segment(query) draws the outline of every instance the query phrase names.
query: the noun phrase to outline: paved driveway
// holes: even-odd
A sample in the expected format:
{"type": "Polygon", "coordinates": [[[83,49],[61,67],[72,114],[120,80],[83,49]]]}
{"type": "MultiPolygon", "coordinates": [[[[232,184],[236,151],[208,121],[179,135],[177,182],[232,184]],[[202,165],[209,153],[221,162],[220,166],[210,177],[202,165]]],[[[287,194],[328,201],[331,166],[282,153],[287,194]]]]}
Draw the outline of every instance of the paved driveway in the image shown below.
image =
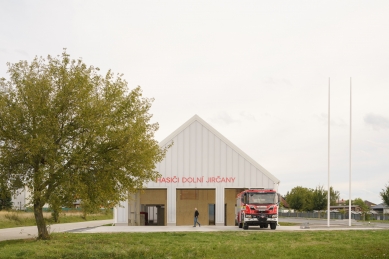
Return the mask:
{"type": "MultiPolygon", "coordinates": [[[[286,222],[295,223],[301,225],[307,224],[308,222],[311,227],[316,228],[318,227],[321,228],[327,227],[327,219],[318,219],[306,218],[302,218],[296,217],[298,218],[288,217],[284,217],[280,218],[281,225],[283,223],[281,222],[286,222]]],[[[351,220],[351,228],[384,228],[389,229],[389,224],[387,223],[380,223],[380,221],[368,222],[370,221],[361,221],[351,220]]],[[[343,220],[331,220],[330,223],[330,228],[336,228],[343,227],[350,228],[349,225],[349,221],[350,220],[347,219],[343,220]]]]}
{"type": "MultiPolygon", "coordinates": [[[[36,238],[38,235],[37,226],[30,226],[28,227],[18,227],[14,228],[0,229],[0,241],[9,240],[21,239],[32,238],[36,238]]],[[[85,229],[104,225],[109,224],[113,222],[112,218],[111,220],[107,220],[91,221],[72,223],[58,224],[54,224],[50,226],[49,231],[50,233],[59,232],[65,232],[70,230],[79,229],[85,229]]]]}

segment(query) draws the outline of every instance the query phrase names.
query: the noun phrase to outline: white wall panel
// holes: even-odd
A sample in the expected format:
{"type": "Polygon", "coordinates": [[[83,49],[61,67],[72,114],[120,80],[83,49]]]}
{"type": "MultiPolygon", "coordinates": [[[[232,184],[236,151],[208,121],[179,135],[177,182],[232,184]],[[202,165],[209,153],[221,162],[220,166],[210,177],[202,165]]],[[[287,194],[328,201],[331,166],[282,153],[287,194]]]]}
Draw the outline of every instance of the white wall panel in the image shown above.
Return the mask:
{"type": "Polygon", "coordinates": [[[215,162],[214,167],[215,165],[214,171],[214,175],[216,176],[220,175],[221,167],[221,140],[219,138],[215,137],[214,143],[215,145],[214,158],[215,162]]]}
{"type": "Polygon", "coordinates": [[[224,203],[224,189],[226,188],[220,187],[216,187],[215,194],[216,199],[215,206],[215,224],[221,226],[219,225],[223,226],[224,224],[224,208],[225,210],[224,203]]]}
{"type": "Polygon", "coordinates": [[[180,174],[183,175],[190,176],[190,153],[191,155],[190,148],[190,127],[189,127],[184,130],[184,171],[180,174]]]}
{"type": "Polygon", "coordinates": [[[227,148],[226,144],[222,141],[221,140],[220,147],[220,171],[219,176],[224,177],[226,176],[226,172],[227,168],[226,169],[227,163],[227,148]]]}
{"type": "Polygon", "coordinates": [[[250,187],[264,187],[262,186],[258,186],[257,176],[256,171],[256,167],[255,169],[254,165],[250,164],[250,177],[251,183],[250,187]]]}
{"type": "Polygon", "coordinates": [[[245,172],[245,159],[241,156],[239,154],[238,164],[239,162],[239,174],[237,174],[237,185],[243,187],[244,187],[245,181],[245,176],[244,178],[245,172]]]}
{"type": "Polygon", "coordinates": [[[275,188],[275,184],[271,179],[267,177],[268,181],[268,188],[275,188]]]}
{"type": "Polygon", "coordinates": [[[196,146],[195,151],[196,149],[196,154],[195,173],[196,177],[201,177],[202,175],[202,147],[203,143],[202,138],[202,126],[200,123],[196,122],[195,123],[196,129],[195,127],[196,133],[196,141],[195,139],[196,146]]]}
{"type": "Polygon", "coordinates": [[[256,181],[258,186],[262,187],[266,187],[267,183],[266,186],[263,180],[263,174],[259,171],[261,170],[256,169],[255,175],[256,173],[257,177],[257,181],[256,181]]]}
{"type": "Polygon", "coordinates": [[[168,151],[164,160],[157,164],[157,169],[164,178],[168,177],[172,178],[175,177],[180,180],[176,182],[165,180],[149,183],[146,187],[157,187],[161,188],[165,187],[196,188],[214,188],[218,186],[222,186],[226,188],[269,187],[274,186],[274,180],[268,177],[268,172],[264,173],[263,168],[258,165],[240,150],[227,140],[213,131],[208,125],[204,125],[200,120],[194,120],[184,128],[174,134],[171,139],[164,142],[168,144],[173,140],[174,144],[168,151]]]}
{"type": "Polygon", "coordinates": [[[178,151],[179,147],[176,142],[177,142],[177,136],[174,140],[175,145],[174,143],[173,146],[169,149],[171,149],[171,171],[170,176],[176,176],[178,173],[178,151]]]}
{"type": "Polygon", "coordinates": [[[165,172],[164,175],[171,177],[172,173],[172,161],[173,149],[169,149],[169,152],[167,152],[164,160],[165,162],[165,170],[164,168],[165,172]]]}
{"type": "Polygon", "coordinates": [[[209,141],[208,145],[209,149],[209,157],[208,164],[209,162],[208,170],[209,168],[208,175],[209,176],[215,175],[215,135],[210,132],[209,133],[209,141]]]}
{"type": "Polygon", "coordinates": [[[195,123],[192,123],[190,126],[190,133],[189,140],[190,138],[189,149],[189,176],[195,177],[196,157],[196,127],[195,123]]]}
{"type": "Polygon", "coordinates": [[[184,144],[184,134],[182,131],[176,138],[178,148],[177,159],[177,176],[178,176],[182,175],[185,170],[184,165],[184,151],[185,153],[184,144]]]}
{"type": "Polygon", "coordinates": [[[246,187],[246,188],[251,186],[252,184],[250,174],[251,168],[251,164],[246,160],[244,160],[244,186],[242,187],[246,187]]]}
{"type": "Polygon", "coordinates": [[[116,207],[116,216],[114,220],[114,223],[119,224],[128,224],[128,200],[124,201],[122,201],[118,204],[120,205],[116,207]]]}
{"type": "Polygon", "coordinates": [[[226,159],[226,177],[232,177],[233,175],[233,164],[234,162],[233,157],[233,153],[237,153],[232,151],[231,147],[227,146],[226,159]]]}
{"type": "Polygon", "coordinates": [[[167,208],[164,209],[167,209],[167,225],[175,225],[176,221],[176,188],[172,187],[167,189],[167,208]]]}
{"type": "Polygon", "coordinates": [[[208,168],[210,158],[209,145],[209,133],[203,125],[202,128],[202,169],[202,173],[206,180],[209,175],[209,166],[208,168]]]}

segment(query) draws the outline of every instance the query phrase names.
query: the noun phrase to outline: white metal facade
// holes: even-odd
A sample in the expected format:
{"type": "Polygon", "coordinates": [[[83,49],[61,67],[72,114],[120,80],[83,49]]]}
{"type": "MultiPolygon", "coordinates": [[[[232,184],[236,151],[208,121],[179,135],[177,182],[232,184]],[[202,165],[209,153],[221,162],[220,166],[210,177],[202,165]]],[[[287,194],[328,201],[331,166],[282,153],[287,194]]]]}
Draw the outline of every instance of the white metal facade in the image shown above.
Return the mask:
{"type": "MultiPolygon", "coordinates": [[[[148,188],[162,188],[167,189],[167,225],[176,225],[176,189],[215,189],[216,197],[215,206],[215,221],[216,225],[224,225],[224,188],[253,188],[255,187],[274,188],[278,189],[279,180],[256,162],[197,115],[195,115],[189,120],[160,143],[160,147],[164,147],[173,142],[173,146],[167,151],[166,156],[163,161],[155,166],[162,176],[155,182],[150,182],[145,186],[148,188]]],[[[115,223],[125,223],[128,219],[128,214],[132,210],[127,207],[125,201],[121,207],[117,207],[115,211],[115,223]]]]}

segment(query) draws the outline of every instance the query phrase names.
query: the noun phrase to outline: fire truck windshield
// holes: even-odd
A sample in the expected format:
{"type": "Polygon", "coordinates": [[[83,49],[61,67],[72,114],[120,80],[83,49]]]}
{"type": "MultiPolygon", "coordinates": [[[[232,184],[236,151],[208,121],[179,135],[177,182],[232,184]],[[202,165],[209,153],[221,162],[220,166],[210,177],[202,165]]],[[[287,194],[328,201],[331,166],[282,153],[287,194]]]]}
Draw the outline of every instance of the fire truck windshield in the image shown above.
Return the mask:
{"type": "Polygon", "coordinates": [[[274,193],[250,193],[249,196],[249,203],[251,204],[255,203],[260,204],[271,204],[276,203],[276,194],[274,193]]]}

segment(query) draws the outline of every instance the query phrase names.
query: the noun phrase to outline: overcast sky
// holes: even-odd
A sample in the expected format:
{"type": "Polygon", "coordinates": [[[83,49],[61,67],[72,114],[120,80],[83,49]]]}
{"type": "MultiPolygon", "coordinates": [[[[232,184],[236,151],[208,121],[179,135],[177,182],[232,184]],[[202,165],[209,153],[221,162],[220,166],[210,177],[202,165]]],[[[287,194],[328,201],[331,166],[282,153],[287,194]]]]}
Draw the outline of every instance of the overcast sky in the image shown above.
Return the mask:
{"type": "Polygon", "coordinates": [[[161,124],[155,138],[161,141],[193,116],[197,114],[280,180],[280,193],[284,194],[297,186],[312,188],[320,185],[327,189],[328,173],[328,86],[330,77],[331,87],[330,159],[331,185],[347,200],[349,196],[350,118],[350,78],[352,78],[352,198],[360,198],[377,203],[382,202],[379,193],[389,181],[389,1],[218,1],[50,1],[5,1],[0,1],[0,77],[6,77],[6,62],[30,61],[36,56],[59,55],[65,47],[72,58],[82,58],[86,64],[99,67],[104,74],[109,68],[116,73],[123,73],[130,89],[140,85],[145,97],[155,98],[152,109],[153,121],[161,124]]]}

